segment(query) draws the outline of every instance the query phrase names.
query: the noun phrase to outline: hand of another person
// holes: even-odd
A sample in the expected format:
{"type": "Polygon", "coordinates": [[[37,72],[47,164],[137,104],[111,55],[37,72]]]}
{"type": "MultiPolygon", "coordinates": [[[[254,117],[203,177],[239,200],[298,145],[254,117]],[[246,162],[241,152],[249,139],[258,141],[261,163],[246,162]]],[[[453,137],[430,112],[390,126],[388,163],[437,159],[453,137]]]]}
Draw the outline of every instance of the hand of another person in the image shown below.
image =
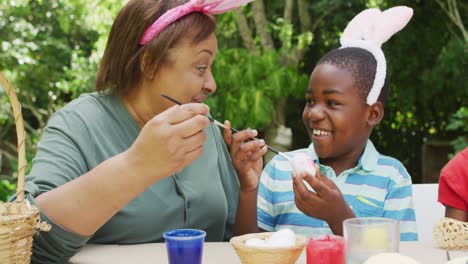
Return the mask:
{"type": "Polygon", "coordinates": [[[460,209],[456,208],[446,205],[445,208],[445,217],[451,218],[459,221],[466,222],[468,221],[468,212],[464,211],[460,209]]]}
{"type": "Polygon", "coordinates": [[[326,221],[335,234],[341,235],[342,231],[342,222],[346,219],[354,217],[354,214],[344,199],[341,192],[335,183],[322,174],[318,166],[314,164],[316,171],[315,177],[304,171],[298,174],[293,173],[293,186],[295,197],[295,202],[298,209],[308,216],[326,221]],[[304,179],[315,191],[315,193],[308,190],[303,182],[304,179]]]}
{"type": "Polygon", "coordinates": [[[228,146],[230,146],[230,152],[233,165],[238,175],[240,183],[240,192],[249,192],[257,190],[261,173],[263,168],[263,163],[262,156],[267,152],[267,148],[263,139],[254,139],[259,133],[255,130],[247,129],[234,134],[231,133],[229,121],[225,121],[225,125],[229,128],[224,128],[223,135],[225,141],[228,146]]]}
{"type": "Polygon", "coordinates": [[[202,146],[206,138],[205,132],[203,130],[210,125],[209,119],[205,116],[210,111],[207,105],[195,103],[176,105],[157,115],[150,120],[142,129],[137,139],[128,151],[129,157],[133,163],[137,168],[138,172],[142,173],[145,177],[149,176],[157,180],[168,176],[181,170],[201,155],[203,151],[202,146]]]}

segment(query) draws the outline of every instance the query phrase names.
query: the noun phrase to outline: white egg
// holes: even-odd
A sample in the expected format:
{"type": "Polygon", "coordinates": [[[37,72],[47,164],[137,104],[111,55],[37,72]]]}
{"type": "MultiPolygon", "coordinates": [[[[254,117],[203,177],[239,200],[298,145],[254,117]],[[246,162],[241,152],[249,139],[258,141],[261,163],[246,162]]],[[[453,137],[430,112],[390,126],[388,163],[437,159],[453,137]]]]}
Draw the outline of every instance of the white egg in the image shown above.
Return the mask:
{"type": "Polygon", "coordinates": [[[394,263],[403,264],[418,264],[420,263],[410,257],[397,253],[380,253],[369,258],[363,263],[366,264],[396,264],[394,263]]]}
{"type": "Polygon", "coordinates": [[[296,237],[293,231],[289,229],[283,229],[274,233],[268,238],[267,238],[265,242],[268,246],[275,247],[291,247],[296,245],[296,237]]]}
{"type": "Polygon", "coordinates": [[[257,238],[252,238],[245,241],[245,245],[247,246],[256,247],[267,247],[265,240],[257,238]]]}
{"type": "Polygon", "coordinates": [[[291,161],[291,166],[292,164],[293,170],[297,173],[305,173],[305,172],[310,174],[315,177],[316,171],[314,165],[314,161],[311,156],[310,156],[305,153],[299,153],[294,156],[291,161]]]}
{"type": "MultiPolygon", "coordinates": [[[[316,170],[314,166],[314,160],[310,156],[305,153],[299,153],[294,156],[290,161],[292,167],[294,172],[297,174],[308,173],[312,175],[313,176],[315,176],[316,172],[316,170]]],[[[311,186],[310,187],[309,183],[304,180],[303,181],[303,182],[307,189],[312,192],[315,192],[311,186]]]]}
{"type": "Polygon", "coordinates": [[[270,237],[280,236],[287,237],[291,237],[295,239],[295,233],[290,229],[282,229],[277,231],[270,237]]]}
{"type": "Polygon", "coordinates": [[[295,241],[285,240],[272,240],[274,241],[269,241],[269,243],[267,245],[270,247],[284,248],[291,247],[295,246],[295,241]]]}

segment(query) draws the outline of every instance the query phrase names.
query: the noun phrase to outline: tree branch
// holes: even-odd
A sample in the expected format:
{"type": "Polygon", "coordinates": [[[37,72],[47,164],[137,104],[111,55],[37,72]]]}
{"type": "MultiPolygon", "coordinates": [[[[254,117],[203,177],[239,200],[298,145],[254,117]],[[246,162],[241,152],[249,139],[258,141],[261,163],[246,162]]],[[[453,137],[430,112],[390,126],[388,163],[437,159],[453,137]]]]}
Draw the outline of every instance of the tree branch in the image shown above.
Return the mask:
{"type": "Polygon", "coordinates": [[[294,7],[294,0],[285,0],[285,6],[283,18],[284,18],[284,23],[287,24],[292,24],[292,18],[294,7]]]}
{"type": "Polygon", "coordinates": [[[253,17],[256,25],[256,29],[260,38],[261,46],[262,44],[263,49],[268,50],[274,50],[274,46],[267,19],[263,0],[258,0],[253,2],[252,7],[253,13],[253,17]]]}
{"type": "Polygon", "coordinates": [[[1,149],[3,150],[0,150],[3,155],[5,155],[6,158],[10,160],[17,160],[17,145],[14,144],[10,142],[3,142],[1,149]]]}
{"type": "Polygon", "coordinates": [[[302,33],[307,32],[307,31],[312,32],[311,27],[311,19],[308,10],[309,1],[307,0],[298,0],[298,8],[299,18],[301,26],[301,31],[302,33]]]}
{"type": "Polygon", "coordinates": [[[249,26],[245,15],[242,10],[242,9],[238,8],[234,10],[234,12],[238,26],[240,35],[243,40],[243,42],[248,51],[252,54],[256,55],[260,54],[255,44],[252,36],[252,32],[249,26]]]}
{"type": "Polygon", "coordinates": [[[462,20],[460,16],[456,0],[447,0],[447,5],[442,2],[442,0],[436,0],[437,3],[441,8],[447,15],[452,22],[458,27],[461,32],[464,39],[465,43],[468,43],[468,34],[465,28],[462,20]]]}
{"type": "MultiPolygon", "coordinates": [[[[335,5],[328,9],[324,12],[316,19],[315,19],[313,24],[311,24],[311,20],[309,15],[306,11],[306,14],[300,14],[300,17],[302,17],[301,22],[302,33],[308,32],[312,33],[316,31],[319,25],[326,17],[337,9],[340,5],[340,3],[336,3],[335,5]],[[303,30],[308,29],[305,31],[303,30]]],[[[291,65],[296,65],[302,60],[306,53],[309,47],[300,47],[298,42],[298,45],[290,55],[288,60],[291,65]]],[[[299,5],[303,5],[298,8],[302,13],[306,8],[307,0],[298,0],[299,5]]]]}
{"type": "Polygon", "coordinates": [[[17,158],[16,153],[13,153],[2,150],[0,150],[0,155],[4,155],[5,156],[7,160],[17,160],[17,158]]]}
{"type": "Polygon", "coordinates": [[[316,19],[315,20],[310,29],[311,32],[314,32],[318,27],[320,22],[322,22],[325,18],[326,17],[337,9],[340,5],[340,3],[334,3],[336,4],[324,12],[316,19]]]}

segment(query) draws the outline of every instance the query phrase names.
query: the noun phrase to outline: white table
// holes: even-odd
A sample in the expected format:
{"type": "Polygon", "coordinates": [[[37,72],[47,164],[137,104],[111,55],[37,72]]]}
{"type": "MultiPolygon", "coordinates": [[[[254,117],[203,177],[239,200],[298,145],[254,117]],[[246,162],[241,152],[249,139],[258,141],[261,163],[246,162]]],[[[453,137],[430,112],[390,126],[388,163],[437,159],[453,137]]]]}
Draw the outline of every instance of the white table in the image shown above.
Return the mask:
{"type": "MultiPolygon", "coordinates": [[[[109,263],[118,264],[137,263],[141,264],[168,263],[166,249],[164,243],[155,243],[153,244],[127,245],[87,245],[76,255],[70,261],[70,263],[77,264],[105,264],[109,263]]],[[[401,242],[400,247],[400,253],[411,257],[423,264],[439,264],[446,263],[448,255],[447,251],[437,248],[432,242],[401,242]]],[[[240,261],[234,250],[229,243],[217,243],[209,242],[204,245],[203,263],[210,264],[220,263],[227,264],[239,264],[240,261]]],[[[468,251],[454,251],[449,253],[451,258],[463,256],[468,256],[468,251]]],[[[306,255],[304,250],[296,263],[306,263],[306,255]]]]}

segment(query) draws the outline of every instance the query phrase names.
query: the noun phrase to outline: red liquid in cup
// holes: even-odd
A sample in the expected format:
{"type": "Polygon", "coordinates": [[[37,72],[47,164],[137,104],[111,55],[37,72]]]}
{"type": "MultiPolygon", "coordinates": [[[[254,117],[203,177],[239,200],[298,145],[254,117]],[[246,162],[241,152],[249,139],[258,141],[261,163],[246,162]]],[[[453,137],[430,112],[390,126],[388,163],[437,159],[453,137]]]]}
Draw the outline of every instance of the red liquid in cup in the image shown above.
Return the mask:
{"type": "Polygon", "coordinates": [[[344,239],[343,237],[326,235],[325,237],[318,239],[309,239],[306,249],[307,264],[345,264],[344,239]]]}

